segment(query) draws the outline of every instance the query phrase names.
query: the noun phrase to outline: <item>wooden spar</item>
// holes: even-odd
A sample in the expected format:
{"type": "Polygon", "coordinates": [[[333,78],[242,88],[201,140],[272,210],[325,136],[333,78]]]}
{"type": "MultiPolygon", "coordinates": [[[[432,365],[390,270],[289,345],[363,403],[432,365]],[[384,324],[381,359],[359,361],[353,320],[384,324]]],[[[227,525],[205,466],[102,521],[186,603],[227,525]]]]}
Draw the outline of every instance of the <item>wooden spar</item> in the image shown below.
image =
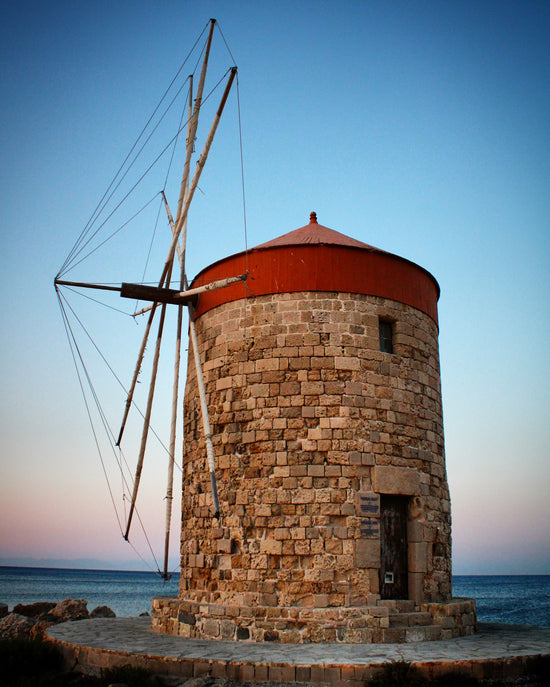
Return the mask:
{"type": "MultiPolygon", "coordinates": [[[[175,457],[175,451],[179,381],[181,353],[181,342],[183,315],[183,306],[178,304],[178,316],[177,321],[173,387],[169,453],[169,458],[167,479],[166,502],[165,537],[163,572],[163,578],[168,580],[168,567],[169,545],[172,512],[173,492],[173,481],[175,457]]],[[[180,284],[182,288],[185,281],[183,271],[181,271],[180,284]]],[[[180,269],[182,263],[180,254],[180,269]]]]}
{"type": "Polygon", "coordinates": [[[184,290],[183,292],[176,289],[161,288],[154,286],[130,283],[122,283],[120,290],[120,297],[138,300],[150,301],[165,304],[184,304],[191,300],[195,300],[197,294],[187,294],[184,290]]]}
{"type": "MultiPolygon", "coordinates": [[[[164,190],[162,190],[161,193],[165,207],[169,223],[172,229],[172,233],[174,230],[174,221],[168,203],[164,190]]],[[[176,244],[176,249],[179,261],[180,267],[180,273],[182,270],[182,266],[184,262],[182,254],[182,250],[180,244],[176,244]]],[[[180,288],[183,290],[182,282],[180,277],[180,288]]]]}
{"type": "Polygon", "coordinates": [[[162,286],[175,252],[176,245],[179,239],[182,228],[186,219],[193,196],[196,189],[211,146],[226,102],[237,71],[237,67],[233,67],[225,89],[219,106],[215,116],[205,143],[202,154],[197,162],[197,167],[191,183],[188,192],[185,196],[182,212],[176,223],[176,229],[169,249],[167,258],[160,281],[159,286],[162,286]]]}
{"type": "MultiPolygon", "coordinates": [[[[187,218],[189,207],[206,161],[208,154],[237,70],[233,67],[216,114],[201,155],[197,163],[197,167],[190,186],[189,191],[186,195],[182,213],[176,226],[164,268],[159,283],[159,289],[165,283],[169,283],[176,245],[184,223],[187,218]]],[[[153,373],[149,392],[148,405],[142,436],[142,441],[134,485],[131,505],[126,530],[124,537],[127,541],[135,506],[135,501],[137,497],[150,418],[150,408],[154,391],[153,373]]],[[[219,507],[217,489],[214,470],[214,460],[210,429],[208,418],[208,411],[206,406],[203,410],[203,421],[207,443],[207,451],[209,463],[216,517],[219,517],[219,507]]],[[[160,324],[155,353],[156,364],[152,365],[156,382],[156,369],[158,365],[158,355],[156,351],[160,352],[160,339],[162,335],[160,324]]],[[[164,323],[166,304],[163,302],[161,314],[161,323],[164,323]]],[[[198,374],[199,386],[202,384],[205,396],[202,374],[198,374]]],[[[197,347],[194,342],[194,349],[198,355],[197,347]]],[[[198,363],[200,370],[200,357],[198,363]]],[[[193,326],[189,330],[193,332],[193,326]]],[[[203,405],[201,396],[201,406],[203,405]]]]}
{"type": "Polygon", "coordinates": [[[135,389],[141,368],[150,331],[158,303],[154,303],[151,307],[151,311],[147,323],[142,340],[130,388],[127,397],[118,437],[116,442],[116,446],[120,446],[133,398],[135,389]]]}
{"type": "Polygon", "coordinates": [[[215,472],[215,467],[212,440],[207,401],[198,345],[195,322],[193,318],[193,305],[188,305],[190,317],[190,331],[199,392],[203,424],[211,482],[215,517],[219,518],[220,513],[216,479],[215,472]]]}
{"type": "Polygon", "coordinates": [[[182,211],[185,195],[188,191],[190,171],[190,163],[197,131],[199,114],[202,102],[202,98],[213,34],[216,21],[215,19],[211,19],[210,29],[205,50],[205,55],[202,66],[192,118],[188,133],[186,156],[180,189],[180,193],[176,215],[176,226],[178,225],[182,211]]]}
{"type": "Polygon", "coordinates": [[[146,412],[144,418],[140,449],[138,459],[131,502],[124,539],[128,541],[128,538],[136,502],[141,476],[150,423],[154,393],[156,383],[161,344],[166,311],[166,305],[164,302],[161,307],[161,312],[153,361],[146,412]]]}
{"type": "MultiPolygon", "coordinates": [[[[214,510],[214,517],[219,518],[220,512],[216,477],[212,438],[206,394],[198,345],[195,323],[193,317],[193,306],[189,300],[188,305],[190,317],[189,326],[193,350],[200,399],[203,424],[212,491],[214,510]]],[[[204,292],[210,290],[227,286],[240,280],[246,280],[247,274],[231,277],[195,289],[187,290],[185,294],[204,292]]],[[[177,230],[173,223],[166,199],[165,200],[168,216],[172,229],[174,238],[176,238],[177,230]]],[[[181,259],[182,279],[185,280],[184,271],[184,261],[185,247],[183,247],[181,259]]],[[[226,93],[218,111],[220,115],[229,91],[226,87],[226,93]]],[[[165,545],[169,543],[169,525],[167,521],[167,528],[165,534],[165,545]]],[[[171,499],[167,497],[167,514],[171,507],[171,499]]],[[[168,551],[165,547],[165,576],[166,571],[168,551]]],[[[187,211],[186,209],[183,221],[185,226],[187,219],[187,211]]],[[[186,194],[186,206],[188,210],[187,201],[190,202],[189,194],[186,194]]]]}
{"type": "Polygon", "coordinates": [[[173,485],[177,416],[180,365],[181,357],[181,342],[183,315],[183,306],[179,305],[178,310],[174,367],[174,380],[173,385],[172,410],[169,450],[169,458],[167,479],[166,502],[165,539],[163,569],[163,578],[168,580],[168,568],[169,546],[172,513],[173,493],[173,485]]]}
{"type": "MultiPolygon", "coordinates": [[[[234,276],[215,281],[205,285],[184,291],[179,291],[166,289],[157,291],[156,287],[144,287],[142,292],[141,285],[127,284],[123,284],[125,291],[125,297],[143,300],[149,300],[177,304],[196,304],[196,297],[200,294],[209,291],[227,287],[239,281],[246,281],[247,274],[234,276]],[[167,292],[167,299],[161,299],[160,296],[163,292],[167,292]],[[155,293],[159,294],[159,298],[153,297],[155,293]]],[[[148,306],[136,312],[133,316],[135,317],[149,311],[152,306],[148,306]]]]}
{"type": "Polygon", "coordinates": [[[108,285],[98,284],[92,284],[88,283],[76,282],[61,280],[56,278],[54,281],[54,285],[57,287],[58,285],[78,287],[91,288],[99,290],[120,291],[120,287],[108,285]]]}
{"type": "Polygon", "coordinates": [[[187,305],[190,315],[190,334],[198,383],[207,457],[212,488],[215,517],[219,518],[220,513],[210,421],[197,337],[197,330],[193,317],[199,294],[229,286],[239,281],[246,281],[247,273],[218,280],[193,289],[188,288],[185,267],[188,213],[234,81],[237,74],[237,67],[231,67],[223,93],[194,172],[191,174],[191,160],[194,150],[209,58],[216,21],[212,18],[210,26],[196,98],[193,102],[193,75],[190,76],[187,135],[185,158],[175,221],[171,214],[164,191],[162,193],[172,231],[172,238],[159,281],[151,286],[145,284],[123,283],[119,286],[67,281],[55,278],[55,287],[64,286],[120,292],[121,297],[153,302],[150,306],[141,310],[139,314],[150,311],[125,408],[124,416],[116,445],[120,445],[143,361],[146,348],[156,310],[160,306],[160,315],[146,409],[144,416],[140,447],[131,498],[131,503],[123,537],[128,541],[137,501],[151,419],[167,305],[174,304],[178,306],[178,317],[176,335],[168,475],[166,495],[166,519],[164,565],[163,578],[168,579],[168,554],[173,501],[173,484],[179,386],[180,378],[183,305],[187,305]],[[174,259],[176,252],[180,262],[180,279],[179,290],[170,288],[174,259]]]}
{"type": "MultiPolygon", "coordinates": [[[[137,300],[146,300],[158,304],[168,304],[185,305],[189,303],[195,303],[199,294],[209,291],[229,286],[234,283],[246,280],[247,275],[243,274],[232,277],[225,278],[193,289],[183,290],[172,289],[133,283],[123,283],[119,286],[107,286],[88,283],[57,280],[54,284],[85,288],[106,290],[120,292],[121,297],[137,300]]],[[[149,311],[154,305],[140,311],[136,315],[149,311]]]]}
{"type": "MultiPolygon", "coordinates": [[[[168,571],[170,535],[173,498],[173,481],[175,458],[175,452],[180,369],[181,357],[181,344],[183,317],[183,306],[179,304],[178,311],[174,367],[174,373],[169,450],[169,459],[167,479],[165,527],[165,537],[163,571],[163,576],[165,580],[169,578],[168,571]]],[[[184,290],[187,286],[185,271],[185,243],[182,235],[182,241],[183,251],[177,243],[180,268],[180,289],[184,290]]],[[[189,151],[191,124],[193,79],[191,75],[190,79],[188,113],[188,136],[187,145],[189,151]]],[[[175,228],[173,219],[164,191],[162,193],[170,226],[173,232],[175,228]]],[[[188,182],[184,174],[180,196],[188,182]]],[[[186,233],[187,220],[184,225],[184,237],[186,233]]]]}

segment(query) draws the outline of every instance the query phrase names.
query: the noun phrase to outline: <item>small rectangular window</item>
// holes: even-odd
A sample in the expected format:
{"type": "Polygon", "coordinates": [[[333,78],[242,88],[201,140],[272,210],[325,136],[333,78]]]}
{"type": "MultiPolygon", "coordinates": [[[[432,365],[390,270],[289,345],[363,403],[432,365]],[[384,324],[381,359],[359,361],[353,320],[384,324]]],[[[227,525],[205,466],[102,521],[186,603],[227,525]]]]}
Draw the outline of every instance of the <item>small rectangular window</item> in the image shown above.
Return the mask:
{"type": "Polygon", "coordinates": [[[380,351],[388,353],[393,353],[393,323],[387,320],[379,319],[379,331],[380,351]]]}

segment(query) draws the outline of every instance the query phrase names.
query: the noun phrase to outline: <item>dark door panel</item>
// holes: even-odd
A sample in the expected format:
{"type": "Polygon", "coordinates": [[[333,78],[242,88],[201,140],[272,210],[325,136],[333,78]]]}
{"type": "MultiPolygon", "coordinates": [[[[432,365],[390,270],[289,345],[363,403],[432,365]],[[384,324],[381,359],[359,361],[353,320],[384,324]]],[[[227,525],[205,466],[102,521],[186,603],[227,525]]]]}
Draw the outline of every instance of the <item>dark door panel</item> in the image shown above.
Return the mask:
{"type": "Polygon", "coordinates": [[[382,599],[408,599],[407,537],[407,497],[388,495],[381,495],[380,508],[381,563],[380,576],[380,591],[382,599]]]}

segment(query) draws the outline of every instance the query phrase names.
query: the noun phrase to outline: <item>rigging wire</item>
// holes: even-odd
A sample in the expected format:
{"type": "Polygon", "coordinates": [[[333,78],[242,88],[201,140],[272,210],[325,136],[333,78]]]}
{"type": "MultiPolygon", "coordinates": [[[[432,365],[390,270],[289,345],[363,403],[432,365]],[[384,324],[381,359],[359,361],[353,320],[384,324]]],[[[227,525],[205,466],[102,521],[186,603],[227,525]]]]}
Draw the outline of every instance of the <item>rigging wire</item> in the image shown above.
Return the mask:
{"type": "MultiPolygon", "coordinates": [[[[120,473],[124,486],[129,490],[129,485],[123,473],[122,466],[116,457],[116,451],[114,451],[114,435],[109,425],[84,361],[73,331],[60,293],[58,291],[58,301],[72,357],[91,428],[114,511],[121,535],[124,534],[119,513],[103,455],[85,389],[81,373],[81,368],[85,376],[91,395],[94,401],[111,449],[115,455],[115,460],[119,466],[120,473]],[[80,360],[80,369],[77,360],[80,360]]],[[[157,567],[157,572],[162,576],[158,562],[142,519],[136,506],[135,512],[150,553],[157,567]]],[[[136,553],[147,566],[152,569],[147,562],[132,543],[126,539],[136,553]]]]}
{"type": "MultiPolygon", "coordinates": [[[[206,30],[207,24],[169,86],[98,204],[58,273],[57,278],[77,266],[109,241],[150,205],[155,198],[157,193],[137,212],[84,256],[80,257],[86,248],[173,144],[172,150],[164,183],[163,192],[166,187],[174,158],[179,136],[187,122],[183,123],[184,111],[180,118],[180,123],[176,133],[116,206],[90,235],[91,230],[99,221],[100,215],[106,211],[107,206],[168,112],[173,106],[189,78],[184,83],[178,90],[124,172],[123,171],[175,82],[206,30]]],[[[84,387],[73,346],[75,347],[92,396],[94,400],[112,450],[116,452],[113,443],[114,435],[108,423],[83,360],[63,302],[65,302],[82,329],[122,389],[126,391],[124,386],[77,315],[65,296],[61,294],[56,286],[57,293],[65,328],[92,430],[120,530],[124,533],[107,473],[84,387]]],[[[246,270],[248,273],[248,244],[243,147],[238,74],[237,74],[237,99],[241,176],[246,270]]],[[[124,485],[128,488],[122,463],[130,470],[123,451],[119,448],[119,457],[115,459],[120,470],[125,513],[127,496],[124,492],[124,485]]],[[[159,574],[166,579],[166,572],[162,574],[140,515],[135,507],[135,512],[159,574]]],[[[143,284],[148,266],[160,215],[161,201],[142,278],[143,284]]],[[[72,289],[70,290],[103,306],[131,317],[132,315],[72,289]]],[[[203,104],[208,100],[233,68],[227,70],[204,99],[203,104]]],[[[149,428],[165,451],[170,455],[169,451],[153,428],[148,424],[149,428]]],[[[152,568],[129,540],[123,536],[147,567],[152,568]]],[[[234,62],[233,56],[218,24],[219,30],[228,52],[234,62]]],[[[143,418],[145,416],[132,400],[132,404],[143,418]]],[[[176,467],[183,473],[183,467],[176,463],[176,467]]],[[[195,71],[200,60],[199,54],[195,71]]]]}
{"type": "Polygon", "coordinates": [[[244,158],[243,153],[242,125],[240,103],[239,77],[237,73],[237,86],[236,90],[237,94],[237,102],[238,118],[239,140],[240,158],[241,174],[242,197],[243,207],[243,221],[244,229],[246,274],[249,272],[248,265],[248,249],[247,226],[246,199],[245,194],[244,158]]]}
{"type": "Polygon", "coordinates": [[[141,527],[141,528],[149,549],[149,551],[154,561],[157,568],[157,573],[162,575],[159,564],[156,557],[148,535],[139,512],[136,505],[134,509],[135,514],[141,527]]]}
{"type": "MultiPolygon", "coordinates": [[[[90,375],[85,363],[71,325],[67,316],[66,318],[67,325],[70,331],[72,340],[75,348],[77,350],[82,369],[86,377],[90,391],[94,400],[105,431],[110,443],[111,449],[115,457],[115,461],[119,468],[125,486],[129,489],[129,485],[124,476],[122,461],[119,456],[121,455],[131,480],[131,470],[122,451],[116,452],[114,445],[114,435],[104,412],[90,375]]],[[[65,298],[65,301],[70,309],[70,306],[65,298]]],[[[67,313],[63,308],[65,317],[67,313]]]]}
{"type": "MultiPolygon", "coordinates": [[[[83,323],[74,310],[71,305],[65,297],[63,297],[67,306],[95,349],[96,351],[123,391],[127,394],[128,392],[123,383],[112,367],[83,323]]],[[[166,446],[152,425],[150,425],[150,430],[153,434],[165,452],[169,455],[169,450],[166,446]]],[[[137,404],[133,400],[132,405],[144,420],[144,414],[137,404]]],[[[179,470],[182,471],[182,468],[176,463],[179,470]]],[[[73,291],[78,295],[83,295],[78,292],[73,291]]],[[[57,296],[61,296],[60,291],[57,296]]]]}
{"type": "Polygon", "coordinates": [[[128,153],[96,207],[66,259],[61,268],[59,274],[64,273],[65,269],[72,258],[81,241],[96,220],[105,205],[104,201],[110,190],[126,164],[140,140],[149,126],[166,97],[179,76],[185,65],[190,58],[209,25],[209,23],[207,23],[199,36],[185,58],[183,62],[165,91],[156,107],[141,131],[132,147],[128,153]]]}
{"type": "MultiPolygon", "coordinates": [[[[122,535],[122,526],[118,511],[104,462],[103,456],[95,428],[93,422],[89,405],[75,354],[73,343],[78,351],[67,316],[60,298],[59,301],[63,321],[71,352],[76,372],[91,428],[105,478],[119,528],[122,535]]],[[[82,365],[82,358],[79,352],[79,356],[82,365]]]]}
{"type": "Polygon", "coordinates": [[[133,315],[130,313],[110,305],[104,302],[99,300],[79,291],[74,288],[69,286],[65,286],[66,289],[79,296],[97,304],[105,308],[112,310],[121,314],[129,317],[133,319],[133,315]]]}
{"type": "MultiPolygon", "coordinates": [[[[124,203],[163,156],[177,138],[186,125],[186,122],[168,142],[157,156],[109,214],[96,230],[83,245],[79,247],[78,252],[70,253],[74,261],[76,258],[105,225],[114,214],[124,203]]],[[[66,260],[62,268],[58,273],[56,279],[70,271],[86,259],[95,251],[95,249],[76,262],[72,262],[69,266],[66,260]]],[[[203,105],[219,86],[232,69],[228,69],[212,89],[203,101],[203,105]]],[[[98,247],[103,245],[113,236],[110,236],[101,243],[98,247]]],[[[122,227],[119,227],[112,235],[118,233],[122,227]]]]}
{"type": "MultiPolygon", "coordinates": [[[[161,212],[163,200],[161,193],[161,197],[160,199],[153,231],[152,234],[146,259],[142,275],[141,283],[145,283],[145,277],[149,263],[155,239],[161,212]]],[[[138,305],[140,301],[136,300],[135,305],[134,311],[134,315],[136,314],[138,309],[138,305]]]]}
{"type": "MultiPolygon", "coordinates": [[[[111,240],[115,236],[134,220],[152,204],[158,194],[157,193],[148,201],[133,215],[119,226],[108,236],[79,260],[66,269],[62,272],[61,270],[56,277],[57,278],[68,272],[87,259],[94,253],[111,240]]],[[[140,182],[141,178],[137,184],[133,187],[121,202],[117,206],[93,235],[81,248],[78,253],[75,254],[75,258],[79,255],[106,223],[109,219],[123,203],[133,191],[140,182]]]]}
{"type": "MultiPolygon", "coordinates": [[[[144,283],[156,234],[160,217],[163,201],[161,196],[158,209],[155,223],[142,275],[141,283],[144,283]]],[[[179,132],[181,132],[183,128],[183,120],[185,113],[185,106],[182,110],[178,127],[178,133],[174,139],[174,143],[170,159],[164,180],[163,191],[165,191],[172,166],[179,138],[179,132]]],[[[137,313],[139,301],[136,301],[134,312],[134,314],[137,313]]],[[[190,89],[190,78],[186,79],[189,83],[188,94],[190,89]]],[[[197,65],[195,65],[195,70],[196,72],[197,65]]],[[[160,194],[162,197],[162,192],[160,194]]]]}
{"type": "Polygon", "coordinates": [[[218,22],[216,22],[216,25],[218,29],[223,41],[232,60],[235,66],[236,62],[232,54],[224,35],[218,22]]]}

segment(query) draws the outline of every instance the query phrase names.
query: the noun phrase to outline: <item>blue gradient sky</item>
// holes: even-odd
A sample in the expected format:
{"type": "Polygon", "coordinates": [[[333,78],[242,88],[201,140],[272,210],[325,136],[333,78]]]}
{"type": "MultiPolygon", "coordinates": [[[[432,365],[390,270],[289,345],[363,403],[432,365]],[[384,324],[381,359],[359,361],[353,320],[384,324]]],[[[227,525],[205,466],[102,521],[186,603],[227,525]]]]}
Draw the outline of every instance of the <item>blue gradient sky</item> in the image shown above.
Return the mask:
{"type": "MultiPolygon", "coordinates": [[[[3,2],[0,25],[1,81],[1,274],[4,303],[1,333],[0,563],[24,559],[143,566],[118,533],[88,425],[52,285],[53,277],[158,99],[209,18],[216,17],[239,68],[249,245],[255,245],[307,223],[310,210],[316,210],[321,224],[417,262],[440,281],[440,344],[448,473],[453,505],[454,572],[459,573],[550,573],[550,269],[550,3],[539,1],[277,2],[73,2],[3,2]]],[[[190,228],[189,271],[193,275],[204,265],[243,248],[238,166],[229,164],[236,139],[234,99],[229,106],[228,124],[215,143],[201,186],[190,228]]],[[[164,478],[154,473],[145,493],[144,515],[162,524],[164,478]]],[[[157,550],[162,527],[152,526],[157,550]]]]}

